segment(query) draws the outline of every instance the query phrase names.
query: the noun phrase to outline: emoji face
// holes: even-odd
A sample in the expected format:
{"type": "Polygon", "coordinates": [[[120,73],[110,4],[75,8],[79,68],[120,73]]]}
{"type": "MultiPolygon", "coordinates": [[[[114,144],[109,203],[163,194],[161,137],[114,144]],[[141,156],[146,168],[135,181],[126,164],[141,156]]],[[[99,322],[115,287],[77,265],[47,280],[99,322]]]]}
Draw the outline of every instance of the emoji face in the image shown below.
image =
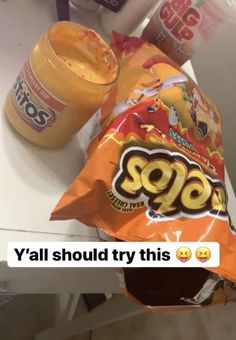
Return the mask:
{"type": "Polygon", "coordinates": [[[191,259],[192,254],[190,248],[186,247],[181,247],[177,249],[176,254],[177,259],[183,263],[185,263],[191,259]]]}
{"type": "Polygon", "coordinates": [[[209,248],[207,247],[199,247],[196,251],[196,257],[200,262],[204,263],[209,260],[211,256],[211,252],[209,248]]]}

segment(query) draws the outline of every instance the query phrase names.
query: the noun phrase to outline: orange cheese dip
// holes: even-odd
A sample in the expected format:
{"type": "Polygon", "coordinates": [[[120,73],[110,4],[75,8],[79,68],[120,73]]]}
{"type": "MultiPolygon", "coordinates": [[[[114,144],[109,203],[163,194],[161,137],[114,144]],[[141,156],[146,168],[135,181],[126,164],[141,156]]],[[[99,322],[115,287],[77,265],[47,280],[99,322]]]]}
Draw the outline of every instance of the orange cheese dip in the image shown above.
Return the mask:
{"type": "Polygon", "coordinates": [[[35,144],[47,147],[59,147],[65,145],[75,133],[81,129],[84,125],[103,103],[117,79],[119,67],[117,60],[109,46],[105,43],[101,37],[91,30],[72,22],[65,22],[61,21],[52,25],[50,29],[43,34],[35,45],[30,55],[6,99],[4,110],[12,126],[24,137],[35,144]]]}

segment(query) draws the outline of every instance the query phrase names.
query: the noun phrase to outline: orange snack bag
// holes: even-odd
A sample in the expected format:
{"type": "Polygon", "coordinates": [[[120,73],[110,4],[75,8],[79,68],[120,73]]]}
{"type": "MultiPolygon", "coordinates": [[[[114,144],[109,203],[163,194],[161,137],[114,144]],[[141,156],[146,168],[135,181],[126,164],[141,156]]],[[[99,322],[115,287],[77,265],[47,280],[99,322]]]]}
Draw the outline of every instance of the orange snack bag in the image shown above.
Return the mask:
{"type": "Polygon", "coordinates": [[[182,242],[211,241],[219,242],[221,251],[220,266],[209,270],[236,282],[236,243],[235,230],[230,221],[227,210],[227,199],[224,183],[224,163],[221,133],[221,119],[215,105],[203,94],[195,83],[173,62],[153,45],[146,43],[141,39],[114,35],[112,44],[114,52],[120,60],[121,67],[119,80],[100,111],[102,131],[92,142],[88,150],[88,160],[86,165],[56,206],[50,219],[77,219],[86,224],[103,229],[109,234],[121,240],[130,241],[178,241],[182,242]]]}

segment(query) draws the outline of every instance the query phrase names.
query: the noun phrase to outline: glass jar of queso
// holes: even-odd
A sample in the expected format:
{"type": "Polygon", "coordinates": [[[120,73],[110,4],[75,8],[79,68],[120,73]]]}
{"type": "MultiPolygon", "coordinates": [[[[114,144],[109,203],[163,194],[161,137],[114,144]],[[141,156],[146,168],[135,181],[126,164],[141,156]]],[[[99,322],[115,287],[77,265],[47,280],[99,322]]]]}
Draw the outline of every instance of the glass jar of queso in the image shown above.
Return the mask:
{"type": "Polygon", "coordinates": [[[119,69],[118,62],[112,51],[100,36],[93,31],[75,23],[61,21],[52,25],[49,30],[43,33],[21,71],[7,97],[4,109],[8,119],[13,127],[25,138],[35,144],[46,147],[60,147],[66,144],[75,133],[80,130],[83,126],[102,104],[111,90],[118,77],[119,69]]]}

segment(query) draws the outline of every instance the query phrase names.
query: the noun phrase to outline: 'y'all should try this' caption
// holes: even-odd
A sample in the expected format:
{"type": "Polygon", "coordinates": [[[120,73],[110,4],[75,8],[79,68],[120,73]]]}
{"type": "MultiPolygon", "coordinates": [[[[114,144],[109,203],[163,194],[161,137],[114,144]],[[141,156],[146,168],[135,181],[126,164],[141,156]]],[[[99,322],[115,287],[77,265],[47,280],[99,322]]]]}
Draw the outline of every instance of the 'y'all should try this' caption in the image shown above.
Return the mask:
{"type": "Polygon", "coordinates": [[[119,242],[38,242],[12,242],[8,244],[8,266],[11,267],[210,267],[219,267],[220,251],[218,242],[119,242]]]}

